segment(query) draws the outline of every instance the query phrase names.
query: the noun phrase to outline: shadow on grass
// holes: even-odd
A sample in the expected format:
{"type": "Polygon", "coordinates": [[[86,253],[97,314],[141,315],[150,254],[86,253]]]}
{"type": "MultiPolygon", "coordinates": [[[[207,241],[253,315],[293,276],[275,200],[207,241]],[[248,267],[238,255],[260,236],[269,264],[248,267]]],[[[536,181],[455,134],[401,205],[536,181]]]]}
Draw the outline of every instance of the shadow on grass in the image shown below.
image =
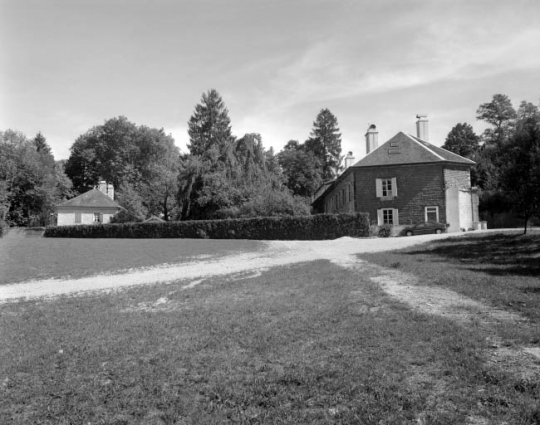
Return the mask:
{"type": "MultiPolygon", "coordinates": [[[[419,249],[407,252],[408,255],[427,255],[437,257],[430,261],[445,263],[451,260],[470,266],[470,270],[486,273],[496,276],[512,275],[521,276],[540,276],[540,234],[527,235],[503,234],[495,234],[481,237],[451,238],[433,242],[423,249],[419,249]]],[[[540,293],[540,289],[534,289],[540,293]]]]}

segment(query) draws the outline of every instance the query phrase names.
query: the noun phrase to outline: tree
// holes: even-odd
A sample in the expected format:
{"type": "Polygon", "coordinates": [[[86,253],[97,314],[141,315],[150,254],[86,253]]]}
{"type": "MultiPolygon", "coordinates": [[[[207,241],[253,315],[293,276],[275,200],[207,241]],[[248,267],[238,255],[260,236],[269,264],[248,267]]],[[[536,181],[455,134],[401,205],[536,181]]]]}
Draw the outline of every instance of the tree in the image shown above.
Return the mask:
{"type": "Polygon", "coordinates": [[[227,155],[234,139],[231,132],[231,125],[227,110],[221,97],[216,90],[212,89],[205,93],[203,93],[201,103],[196,105],[195,110],[188,123],[188,132],[190,139],[188,147],[192,155],[198,155],[215,162],[219,159],[224,160],[223,155],[227,155]]]}
{"type": "Polygon", "coordinates": [[[464,157],[469,158],[479,149],[479,137],[474,132],[472,126],[466,123],[459,123],[455,126],[454,126],[448,134],[444,144],[442,147],[449,151],[464,157]]]}
{"type": "Polygon", "coordinates": [[[509,145],[505,149],[505,156],[506,162],[501,175],[501,185],[504,192],[511,202],[512,209],[524,218],[524,235],[527,231],[527,225],[530,218],[536,215],[540,215],[540,112],[537,106],[522,101],[517,115],[518,119],[516,130],[509,145]]]}
{"type": "Polygon", "coordinates": [[[117,201],[123,208],[111,219],[111,223],[138,222],[143,221],[148,214],[148,210],[144,205],[144,199],[134,187],[128,183],[124,183],[121,187],[117,188],[117,201]]]}
{"type": "Polygon", "coordinates": [[[22,226],[29,225],[42,225],[47,224],[47,220],[59,198],[56,190],[57,182],[57,176],[55,171],[54,160],[50,151],[38,150],[34,140],[30,140],[22,133],[10,129],[0,133],[0,183],[0,220],[10,224],[22,226]]]}
{"type": "Polygon", "coordinates": [[[320,160],[316,157],[312,151],[305,151],[304,146],[299,144],[298,141],[292,140],[286,144],[284,148],[278,155],[278,161],[283,171],[285,178],[285,184],[291,191],[295,195],[306,197],[311,197],[322,183],[322,168],[320,160]]]}
{"type": "Polygon", "coordinates": [[[495,94],[491,102],[480,105],[477,111],[477,120],[482,120],[495,127],[492,129],[487,129],[484,133],[483,137],[486,144],[501,144],[508,140],[511,134],[516,116],[516,112],[508,96],[501,94],[495,94]]]}
{"type": "Polygon", "coordinates": [[[315,157],[319,159],[322,167],[322,176],[325,181],[336,177],[336,168],[339,168],[341,149],[341,135],[339,131],[337,119],[328,109],[322,109],[313,124],[313,129],[308,140],[305,143],[305,150],[313,153],[315,157]]]}
{"type": "Polygon", "coordinates": [[[67,175],[72,179],[76,191],[82,193],[94,187],[102,179],[112,183],[120,196],[123,187],[130,187],[143,197],[146,210],[152,214],[161,215],[168,218],[176,206],[177,176],[178,171],[179,151],[175,145],[172,136],[168,135],[161,129],[139,126],[129,121],[124,116],[107,120],[103,125],[94,127],[79,137],[71,147],[71,154],[65,166],[67,175]]]}

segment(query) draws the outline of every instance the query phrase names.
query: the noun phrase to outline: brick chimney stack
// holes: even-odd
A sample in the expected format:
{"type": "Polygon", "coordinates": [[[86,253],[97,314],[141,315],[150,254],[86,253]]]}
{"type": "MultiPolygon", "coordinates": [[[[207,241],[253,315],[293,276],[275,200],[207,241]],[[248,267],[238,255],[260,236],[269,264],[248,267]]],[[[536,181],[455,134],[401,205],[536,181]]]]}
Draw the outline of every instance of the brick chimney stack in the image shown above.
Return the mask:
{"type": "Polygon", "coordinates": [[[110,198],[114,200],[114,186],[110,183],[108,184],[105,180],[101,180],[100,182],[99,180],[98,190],[103,193],[110,197],[110,198]]]}
{"type": "Polygon", "coordinates": [[[419,114],[415,117],[418,119],[416,123],[417,134],[417,138],[418,138],[424,141],[429,142],[428,121],[427,115],[423,114],[419,114]]]}
{"type": "Polygon", "coordinates": [[[371,124],[368,129],[365,135],[366,141],[366,154],[368,154],[374,150],[378,147],[378,132],[375,125],[371,124]]]}
{"type": "Polygon", "coordinates": [[[352,152],[348,152],[348,153],[344,160],[344,171],[351,166],[352,166],[355,160],[355,159],[352,152]]]}
{"type": "Polygon", "coordinates": [[[107,186],[107,194],[113,201],[114,199],[114,186],[110,183],[108,183],[107,186]]]}

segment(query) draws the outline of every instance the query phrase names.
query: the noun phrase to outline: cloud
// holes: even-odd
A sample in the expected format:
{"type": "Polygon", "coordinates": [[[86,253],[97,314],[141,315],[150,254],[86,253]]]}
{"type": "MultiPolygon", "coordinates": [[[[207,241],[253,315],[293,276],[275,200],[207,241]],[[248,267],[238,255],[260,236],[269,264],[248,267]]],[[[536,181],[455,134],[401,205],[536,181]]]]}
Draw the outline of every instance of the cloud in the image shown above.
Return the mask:
{"type": "Polygon", "coordinates": [[[475,25],[474,16],[457,19],[435,20],[423,17],[430,24],[414,27],[414,35],[405,34],[406,41],[372,37],[369,46],[361,40],[351,41],[342,36],[312,43],[288,63],[283,63],[272,79],[273,95],[266,103],[290,106],[306,102],[347,98],[368,94],[384,93],[448,81],[458,81],[462,79],[478,79],[500,75],[513,71],[540,67],[540,56],[533,53],[540,42],[540,27],[533,27],[512,31],[485,21],[475,25]]]}

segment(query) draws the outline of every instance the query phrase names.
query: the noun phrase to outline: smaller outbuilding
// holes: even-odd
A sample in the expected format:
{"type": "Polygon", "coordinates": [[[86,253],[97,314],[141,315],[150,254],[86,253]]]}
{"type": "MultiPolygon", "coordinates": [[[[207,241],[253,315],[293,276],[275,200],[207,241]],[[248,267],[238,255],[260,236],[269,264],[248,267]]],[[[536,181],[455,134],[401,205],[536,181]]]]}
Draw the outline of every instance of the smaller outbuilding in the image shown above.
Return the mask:
{"type": "Polygon", "coordinates": [[[57,212],[57,226],[70,225],[109,223],[111,219],[121,208],[119,204],[114,201],[114,188],[112,184],[108,184],[104,181],[100,181],[98,187],[60,204],[56,206],[57,212]]]}
{"type": "Polygon", "coordinates": [[[154,215],[152,215],[152,216],[144,220],[143,223],[157,223],[166,222],[163,219],[154,215]]]}

